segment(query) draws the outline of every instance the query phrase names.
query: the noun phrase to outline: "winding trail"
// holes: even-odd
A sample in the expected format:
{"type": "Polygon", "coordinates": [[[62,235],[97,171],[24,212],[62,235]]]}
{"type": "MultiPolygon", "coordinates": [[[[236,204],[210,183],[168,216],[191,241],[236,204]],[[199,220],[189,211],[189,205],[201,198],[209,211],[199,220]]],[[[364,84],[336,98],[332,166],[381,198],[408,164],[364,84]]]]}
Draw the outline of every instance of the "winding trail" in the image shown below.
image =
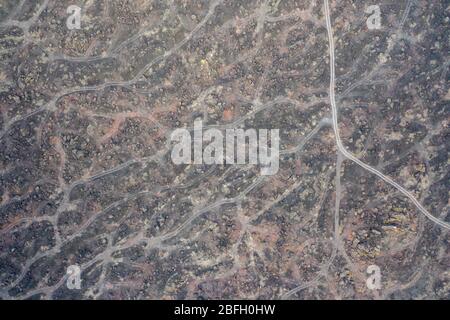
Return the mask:
{"type": "Polygon", "coordinates": [[[422,213],[429,219],[444,228],[450,230],[450,224],[437,218],[427,211],[413,195],[403,187],[384,174],[363,162],[347,151],[347,150],[342,143],[339,133],[338,122],[338,117],[335,96],[335,59],[333,33],[331,22],[329,4],[329,0],[324,0],[324,6],[329,44],[330,68],[330,86],[329,91],[330,101],[332,108],[332,113],[333,127],[336,139],[337,146],[342,155],[349,159],[368,171],[374,174],[390,185],[394,187],[404,195],[410,199],[421,213],[422,213]]]}

